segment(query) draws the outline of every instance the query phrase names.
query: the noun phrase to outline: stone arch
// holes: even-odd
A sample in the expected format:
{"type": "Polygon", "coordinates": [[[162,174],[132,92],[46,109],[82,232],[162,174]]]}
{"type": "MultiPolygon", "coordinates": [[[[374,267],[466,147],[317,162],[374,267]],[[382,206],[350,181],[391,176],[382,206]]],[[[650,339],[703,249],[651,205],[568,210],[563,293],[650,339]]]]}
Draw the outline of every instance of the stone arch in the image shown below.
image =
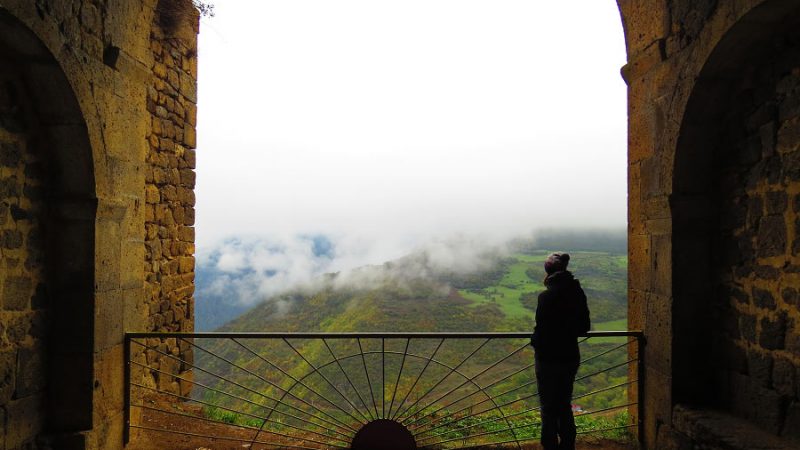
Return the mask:
{"type": "Polygon", "coordinates": [[[792,82],[792,69],[800,65],[800,4],[775,0],[762,2],[733,24],[714,47],[694,82],[680,124],[675,152],[670,203],[672,218],[672,325],[671,329],[672,402],[722,409],[753,420],[776,434],[781,432],[787,407],[794,397],[773,382],[775,362],[786,360],[792,372],[797,364],[787,355],[785,337],[791,314],[781,296],[782,285],[798,256],[789,239],[798,231],[797,219],[799,205],[792,206],[790,192],[800,185],[800,173],[792,166],[798,164],[797,135],[780,137],[781,129],[800,115],[792,97],[785,91],[792,82]],[[788,140],[782,149],[780,139],[788,140]]]}
{"type": "Polygon", "coordinates": [[[0,368],[12,386],[6,395],[0,394],[0,404],[7,410],[6,447],[16,448],[45,435],[65,435],[91,429],[93,423],[94,323],[95,221],[97,205],[93,157],[85,118],[72,87],[61,65],[36,34],[7,10],[0,6],[0,142],[2,146],[3,178],[15,180],[5,184],[1,207],[10,211],[4,222],[4,256],[0,276],[3,280],[1,321],[5,321],[5,352],[0,368]],[[23,323],[14,338],[9,337],[9,324],[23,323]],[[9,268],[10,260],[19,259],[19,268],[9,268]]]}

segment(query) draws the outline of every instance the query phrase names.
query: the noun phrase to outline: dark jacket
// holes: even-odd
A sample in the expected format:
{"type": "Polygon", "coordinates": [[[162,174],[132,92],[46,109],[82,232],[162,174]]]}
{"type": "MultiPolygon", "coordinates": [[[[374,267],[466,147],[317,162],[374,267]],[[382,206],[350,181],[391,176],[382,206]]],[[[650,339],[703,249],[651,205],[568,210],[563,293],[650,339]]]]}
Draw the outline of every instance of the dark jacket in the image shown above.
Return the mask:
{"type": "Polygon", "coordinates": [[[544,361],[575,361],[580,359],[577,338],[590,330],[590,319],[586,296],[579,283],[569,271],[561,271],[548,276],[545,280],[546,290],[539,295],[536,313],[536,323],[531,342],[535,349],[537,358],[544,361]]]}

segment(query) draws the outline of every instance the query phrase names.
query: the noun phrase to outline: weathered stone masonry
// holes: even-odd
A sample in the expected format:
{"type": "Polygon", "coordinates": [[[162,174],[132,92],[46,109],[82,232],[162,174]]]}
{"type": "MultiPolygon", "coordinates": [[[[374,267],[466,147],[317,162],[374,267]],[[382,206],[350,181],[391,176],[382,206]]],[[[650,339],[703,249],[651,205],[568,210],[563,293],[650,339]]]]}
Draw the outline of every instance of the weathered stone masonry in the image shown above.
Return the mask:
{"type": "Polygon", "coordinates": [[[48,312],[44,268],[43,216],[44,176],[43,163],[37,152],[29,148],[19,106],[13,97],[19,97],[18,79],[6,78],[0,82],[5,88],[0,94],[0,194],[2,198],[0,205],[0,285],[2,289],[0,315],[0,403],[1,407],[0,422],[5,428],[4,436],[6,448],[15,448],[43,428],[41,417],[31,416],[30,412],[43,409],[45,390],[44,372],[45,324],[48,319],[48,312]]]}
{"type": "MultiPolygon", "coordinates": [[[[193,209],[197,14],[189,0],[5,0],[0,3],[0,260],[0,448],[122,448],[123,423],[123,335],[125,331],[192,331],[193,314],[193,209]]],[[[172,341],[155,343],[169,353],[192,358],[172,341]]],[[[150,374],[138,374],[153,382],[181,389],[170,376],[157,379],[150,374]]]]}
{"type": "Polygon", "coordinates": [[[796,115],[797,39],[800,32],[800,3],[780,0],[695,1],[677,0],[642,1],[618,0],[627,37],[628,63],[622,70],[629,87],[629,326],[644,330],[647,339],[645,378],[645,435],[648,448],[750,448],[743,437],[733,435],[742,426],[710,426],[741,417],[767,434],[754,440],[764,446],[769,439],[786,440],[796,426],[798,354],[793,348],[798,314],[793,292],[797,285],[797,195],[798,191],[796,115]],[[730,439],[724,445],[717,439],[721,436],[730,439]]]}
{"type": "MultiPolygon", "coordinates": [[[[194,331],[193,301],[194,285],[194,205],[196,126],[197,110],[196,103],[197,51],[193,28],[182,30],[187,36],[178,36],[174,23],[189,19],[196,24],[196,13],[192,10],[170,9],[162,3],[156,11],[162,15],[151,35],[151,47],[154,58],[152,71],[155,76],[153,85],[148,88],[147,107],[152,116],[152,129],[148,138],[149,148],[147,155],[148,166],[145,176],[145,282],[148,298],[147,331],[194,331]]],[[[149,351],[147,363],[165,372],[178,375],[182,378],[168,377],[158,373],[146,378],[145,383],[167,392],[188,395],[192,375],[184,363],[174,359],[161,357],[157,352],[149,351]]],[[[192,348],[184,342],[179,349],[174,338],[162,342],[152,341],[149,345],[157,345],[161,352],[173,354],[190,364],[192,360],[192,348]]]]}
{"type": "Polygon", "coordinates": [[[715,256],[713,276],[717,283],[712,316],[715,323],[721,324],[711,355],[714,360],[716,403],[758,423],[775,434],[800,434],[800,385],[797,381],[800,365],[800,266],[797,259],[800,253],[800,41],[783,43],[780,59],[755,68],[735,97],[735,105],[728,110],[732,127],[715,152],[715,197],[720,209],[719,232],[712,248],[715,256]]]}

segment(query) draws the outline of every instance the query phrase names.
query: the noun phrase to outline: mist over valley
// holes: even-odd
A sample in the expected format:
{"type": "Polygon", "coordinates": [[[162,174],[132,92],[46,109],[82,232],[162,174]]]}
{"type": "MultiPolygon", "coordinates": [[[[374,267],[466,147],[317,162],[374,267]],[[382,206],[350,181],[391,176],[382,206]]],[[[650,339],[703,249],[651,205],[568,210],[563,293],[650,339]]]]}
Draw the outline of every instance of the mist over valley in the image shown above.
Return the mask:
{"type": "Polygon", "coordinates": [[[253,239],[230,239],[197,258],[196,329],[201,332],[217,329],[244,331],[407,331],[526,330],[531,329],[537,296],[542,288],[542,262],[549,251],[562,250],[572,253],[570,268],[582,282],[596,323],[610,323],[624,329],[626,310],[627,252],[625,230],[541,230],[534,235],[496,242],[461,236],[426,243],[398,257],[381,259],[386,249],[377,249],[324,235],[304,235],[281,240],[253,239]]]}

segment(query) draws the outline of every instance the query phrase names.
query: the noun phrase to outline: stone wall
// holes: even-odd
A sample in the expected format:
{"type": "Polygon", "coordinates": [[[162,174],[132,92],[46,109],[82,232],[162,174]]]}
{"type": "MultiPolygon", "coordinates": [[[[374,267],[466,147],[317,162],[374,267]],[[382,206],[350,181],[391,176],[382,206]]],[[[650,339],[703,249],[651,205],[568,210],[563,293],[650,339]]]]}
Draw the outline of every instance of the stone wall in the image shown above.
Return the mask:
{"type": "MultiPolygon", "coordinates": [[[[0,88],[0,206],[0,301],[0,448],[121,449],[124,425],[124,331],[191,331],[193,318],[193,190],[197,13],[189,0],[108,1],[104,0],[5,0],[0,7],[0,80],[16,77],[25,94],[14,96],[34,132],[21,134],[9,129],[3,108],[8,106],[7,92],[0,88]],[[37,159],[48,162],[40,180],[37,159]],[[38,201],[37,183],[49,189],[38,201]]],[[[166,351],[192,357],[172,341],[163,341],[166,351]]],[[[152,380],[173,387],[174,380],[152,380]]]]}
{"type": "MultiPolygon", "coordinates": [[[[148,89],[147,108],[152,116],[152,128],[148,138],[147,167],[145,177],[145,282],[148,305],[146,331],[177,331],[190,332],[194,330],[194,204],[196,127],[197,111],[196,103],[197,51],[195,36],[198,30],[185,24],[197,24],[197,12],[185,3],[183,8],[162,1],[156,9],[156,23],[151,32],[151,47],[153,54],[153,83],[148,89]]],[[[166,339],[157,343],[160,353],[151,351],[146,354],[147,364],[168,373],[181,376],[177,378],[158,373],[146,376],[145,383],[167,392],[188,395],[189,383],[182,381],[191,379],[189,368],[193,356],[192,349],[186,342],[166,339]],[[174,355],[180,360],[161,356],[163,352],[174,355]]]]}
{"type": "Polygon", "coordinates": [[[777,43],[779,58],[752,69],[733,97],[734,101],[728,111],[728,129],[714,155],[715,176],[714,191],[719,211],[718,232],[712,246],[713,266],[716,294],[711,323],[721,324],[711,353],[716,382],[715,404],[754,421],[774,434],[793,433],[800,436],[800,335],[800,174],[800,39],[794,42],[787,39],[777,43]]]}
{"type": "Polygon", "coordinates": [[[691,433],[684,429],[691,420],[675,419],[709,415],[676,413],[694,408],[724,408],[777,433],[780,421],[761,417],[771,413],[755,400],[781,404],[781,411],[793,400],[786,380],[796,376],[796,355],[783,340],[785,329],[791,338],[796,314],[791,291],[797,259],[793,251],[796,229],[796,174],[787,168],[795,158],[778,141],[788,142],[793,101],[786,87],[792,69],[778,73],[777,62],[792,59],[780,42],[797,33],[798,3],[776,0],[702,1],[676,0],[618,0],[626,35],[628,62],[622,71],[629,88],[629,326],[646,332],[644,437],[648,448],[693,448],[691,433]]]}
{"type": "MultiPolygon", "coordinates": [[[[30,415],[31,411],[40,411],[44,409],[46,387],[44,373],[46,340],[46,323],[49,318],[44,269],[43,202],[45,183],[43,162],[38,152],[31,148],[28,129],[22,116],[19,102],[24,95],[16,78],[7,73],[0,75],[0,178],[0,301],[0,427],[0,448],[16,448],[29,441],[43,429],[43,417],[30,415]]],[[[8,64],[0,58],[0,64],[8,64]]]]}

